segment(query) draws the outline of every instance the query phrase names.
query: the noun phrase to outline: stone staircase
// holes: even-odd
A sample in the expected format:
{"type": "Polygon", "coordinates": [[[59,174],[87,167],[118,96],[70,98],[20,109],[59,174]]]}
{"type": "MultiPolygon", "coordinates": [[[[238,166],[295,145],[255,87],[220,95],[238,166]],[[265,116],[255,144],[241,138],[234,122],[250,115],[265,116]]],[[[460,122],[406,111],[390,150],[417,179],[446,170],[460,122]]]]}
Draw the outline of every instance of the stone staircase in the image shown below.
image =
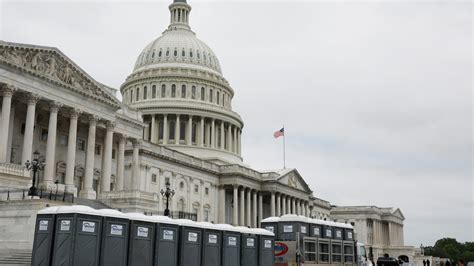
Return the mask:
{"type": "Polygon", "coordinates": [[[94,200],[81,198],[74,198],[74,204],[88,206],[95,209],[110,209],[111,207],[103,203],[98,200],[94,200]]]}
{"type": "Polygon", "coordinates": [[[31,265],[31,260],[32,252],[27,250],[11,250],[13,251],[8,251],[0,252],[0,265],[5,266],[12,266],[27,265],[31,265]]]}

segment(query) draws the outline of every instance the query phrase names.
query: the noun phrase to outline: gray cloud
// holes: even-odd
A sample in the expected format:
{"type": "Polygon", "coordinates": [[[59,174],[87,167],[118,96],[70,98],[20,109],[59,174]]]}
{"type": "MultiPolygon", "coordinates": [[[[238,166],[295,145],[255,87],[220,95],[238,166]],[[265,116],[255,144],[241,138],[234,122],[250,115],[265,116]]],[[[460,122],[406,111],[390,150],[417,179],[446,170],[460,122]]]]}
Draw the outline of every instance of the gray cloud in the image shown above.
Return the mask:
{"type": "MultiPolygon", "coordinates": [[[[339,205],[372,205],[400,207],[406,216],[405,238],[408,245],[431,244],[440,237],[451,236],[463,241],[474,240],[474,222],[472,158],[472,7],[470,2],[234,2],[189,2],[193,6],[191,25],[201,39],[208,43],[219,57],[224,73],[236,92],[232,107],[245,119],[243,149],[245,162],[259,169],[282,167],[281,140],[272,139],[272,133],[285,123],[287,133],[287,166],[298,168],[317,196],[339,205]]],[[[168,24],[167,2],[6,2],[1,7],[1,40],[39,44],[58,47],[99,81],[118,88],[132,69],[137,56],[147,43],[159,36],[168,24]]]]}

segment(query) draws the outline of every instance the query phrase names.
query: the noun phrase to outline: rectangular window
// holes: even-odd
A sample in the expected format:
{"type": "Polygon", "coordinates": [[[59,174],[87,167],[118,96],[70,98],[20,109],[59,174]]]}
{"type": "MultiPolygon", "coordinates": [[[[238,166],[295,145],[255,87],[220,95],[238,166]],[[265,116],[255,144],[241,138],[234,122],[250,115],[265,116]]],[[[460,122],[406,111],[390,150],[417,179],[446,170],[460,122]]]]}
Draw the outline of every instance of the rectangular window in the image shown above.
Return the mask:
{"type": "Polygon", "coordinates": [[[63,134],[59,134],[59,143],[60,145],[67,146],[68,139],[68,135],[63,134]]]}
{"type": "Polygon", "coordinates": [[[164,126],[164,121],[160,121],[159,124],[159,140],[162,140],[164,135],[164,131],[163,124],[164,126]]]}
{"type": "Polygon", "coordinates": [[[197,193],[199,192],[199,185],[194,185],[194,192],[197,193]]]}
{"type": "Polygon", "coordinates": [[[161,97],[164,98],[166,97],[166,85],[163,84],[161,90],[161,97]]]}
{"type": "Polygon", "coordinates": [[[165,179],[165,185],[169,183],[170,183],[170,179],[171,178],[167,177],[165,179]]]}
{"type": "Polygon", "coordinates": [[[186,125],[187,123],[182,121],[181,123],[180,121],[180,140],[185,140],[186,134],[186,125]]]}
{"type": "Polygon", "coordinates": [[[116,159],[116,149],[112,149],[112,159],[116,159]]]}
{"type": "Polygon", "coordinates": [[[101,145],[97,144],[95,146],[95,155],[101,155],[101,145]]]}
{"type": "Polygon", "coordinates": [[[130,103],[133,102],[133,90],[130,90],[130,103]]]}
{"type": "Polygon", "coordinates": [[[196,87],[194,86],[192,86],[192,93],[191,91],[192,94],[191,95],[192,99],[196,99],[196,87]]]}
{"type": "Polygon", "coordinates": [[[213,91],[211,88],[209,91],[209,100],[212,104],[213,100],[213,91]]]}
{"type": "Polygon", "coordinates": [[[80,151],[85,151],[86,147],[86,141],[83,139],[77,139],[77,150],[80,151]]]}
{"type": "Polygon", "coordinates": [[[136,101],[139,101],[139,98],[140,90],[141,89],[137,88],[136,95],[136,101]]]}
{"type": "Polygon", "coordinates": [[[173,84],[172,86],[171,93],[171,97],[175,98],[176,96],[176,85],[173,84]]]}
{"type": "Polygon", "coordinates": [[[208,209],[204,209],[204,220],[205,222],[209,222],[209,210],[208,209]]]}
{"type": "Polygon", "coordinates": [[[156,174],[152,174],[151,179],[152,183],[156,183],[157,179],[157,175],[156,174]]]}
{"type": "Polygon", "coordinates": [[[145,101],[147,98],[147,88],[145,85],[144,90],[143,95],[144,93],[143,98],[145,101]]]}
{"type": "Polygon", "coordinates": [[[216,99],[218,106],[220,103],[220,94],[218,90],[216,93],[216,99]]]}
{"type": "Polygon", "coordinates": [[[156,98],[156,87],[154,84],[152,87],[152,98],[156,98]]]}
{"type": "Polygon", "coordinates": [[[48,133],[48,129],[42,128],[41,131],[41,136],[40,136],[42,141],[47,141],[48,133]]]}
{"type": "Polygon", "coordinates": [[[186,85],[182,85],[181,96],[181,98],[186,98],[186,85]]]}
{"type": "Polygon", "coordinates": [[[205,189],[205,195],[209,195],[209,189],[207,186],[205,189]]]}
{"type": "Polygon", "coordinates": [[[205,99],[205,89],[203,86],[201,89],[201,100],[204,101],[205,99]]]}

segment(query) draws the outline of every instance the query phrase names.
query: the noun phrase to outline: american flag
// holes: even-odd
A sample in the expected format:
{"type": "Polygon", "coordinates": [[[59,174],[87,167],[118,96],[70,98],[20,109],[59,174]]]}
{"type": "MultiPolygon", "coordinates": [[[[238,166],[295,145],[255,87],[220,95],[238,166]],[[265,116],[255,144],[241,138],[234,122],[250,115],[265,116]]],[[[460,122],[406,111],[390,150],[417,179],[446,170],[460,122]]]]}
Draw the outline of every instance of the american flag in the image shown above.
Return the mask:
{"type": "Polygon", "coordinates": [[[275,137],[273,138],[279,138],[280,136],[284,136],[284,128],[281,128],[281,129],[275,132],[273,136],[275,137]]]}

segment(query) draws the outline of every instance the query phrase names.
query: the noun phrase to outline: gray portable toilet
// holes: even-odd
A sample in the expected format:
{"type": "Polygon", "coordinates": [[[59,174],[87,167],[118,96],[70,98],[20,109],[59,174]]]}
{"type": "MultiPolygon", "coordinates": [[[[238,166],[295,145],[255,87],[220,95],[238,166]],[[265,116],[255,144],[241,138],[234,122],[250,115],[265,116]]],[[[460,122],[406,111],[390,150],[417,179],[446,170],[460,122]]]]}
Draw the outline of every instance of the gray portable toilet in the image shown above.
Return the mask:
{"type": "Polygon", "coordinates": [[[305,236],[309,235],[309,219],[304,216],[300,216],[292,214],[288,214],[280,217],[278,224],[278,230],[277,239],[283,241],[296,241],[296,233],[299,232],[301,236],[301,240],[305,236]]]}
{"type": "Polygon", "coordinates": [[[121,266],[126,266],[127,262],[129,229],[129,220],[126,215],[116,210],[110,209],[102,209],[97,211],[103,218],[102,239],[101,243],[100,265],[121,266]]]}
{"type": "Polygon", "coordinates": [[[202,250],[202,265],[207,266],[221,266],[222,239],[222,232],[217,225],[205,222],[198,223],[203,227],[202,250]]]}
{"type": "Polygon", "coordinates": [[[354,235],[354,231],[353,226],[349,224],[345,224],[344,231],[344,240],[347,241],[353,241],[355,240],[354,235]]]}
{"type": "Polygon", "coordinates": [[[331,222],[333,223],[333,239],[339,240],[343,240],[344,236],[344,224],[339,223],[335,222],[331,222]]]}
{"type": "Polygon", "coordinates": [[[318,238],[322,237],[322,232],[323,234],[322,227],[322,221],[317,219],[310,219],[309,228],[309,234],[311,237],[315,237],[318,238]]]}
{"type": "Polygon", "coordinates": [[[241,230],[241,251],[240,266],[258,266],[258,237],[253,229],[245,227],[236,227],[241,230]]]}
{"type": "Polygon", "coordinates": [[[190,220],[184,219],[175,220],[179,223],[180,228],[179,251],[178,256],[179,266],[201,266],[202,244],[202,234],[203,228],[196,222],[190,220]]]}
{"type": "Polygon", "coordinates": [[[275,261],[274,249],[275,235],[275,234],[267,230],[263,229],[256,228],[250,230],[254,231],[258,238],[258,265],[261,266],[273,266],[275,261]]]}
{"type": "Polygon", "coordinates": [[[55,238],[52,265],[99,265],[100,248],[102,225],[102,217],[98,214],[96,210],[86,206],[77,205],[75,206],[63,206],[58,208],[56,216],[55,229],[55,238]]]}
{"type": "Polygon", "coordinates": [[[49,207],[41,210],[37,213],[35,231],[32,254],[32,261],[31,265],[35,266],[38,265],[50,265],[51,261],[53,247],[54,235],[54,226],[56,214],[58,207],[54,206],[55,207],[49,207]]]}
{"type": "Polygon", "coordinates": [[[280,221],[280,217],[267,217],[261,221],[261,228],[262,228],[274,233],[277,240],[281,240],[277,238],[278,236],[278,222],[280,221]]]}
{"type": "Polygon", "coordinates": [[[222,261],[221,266],[240,266],[240,252],[241,234],[239,229],[233,226],[226,224],[218,224],[219,228],[223,231],[222,252],[222,261]]]}
{"type": "Polygon", "coordinates": [[[140,213],[128,213],[127,215],[130,220],[130,226],[128,256],[128,265],[153,266],[154,252],[155,226],[154,221],[151,216],[147,216],[140,213]]]}
{"type": "Polygon", "coordinates": [[[333,229],[332,227],[333,223],[328,221],[324,221],[323,219],[322,224],[322,238],[331,239],[333,238],[333,229]]]}
{"type": "Polygon", "coordinates": [[[178,252],[179,226],[178,222],[166,216],[152,216],[151,218],[155,221],[156,225],[155,248],[154,266],[174,266],[178,265],[178,252]]]}

